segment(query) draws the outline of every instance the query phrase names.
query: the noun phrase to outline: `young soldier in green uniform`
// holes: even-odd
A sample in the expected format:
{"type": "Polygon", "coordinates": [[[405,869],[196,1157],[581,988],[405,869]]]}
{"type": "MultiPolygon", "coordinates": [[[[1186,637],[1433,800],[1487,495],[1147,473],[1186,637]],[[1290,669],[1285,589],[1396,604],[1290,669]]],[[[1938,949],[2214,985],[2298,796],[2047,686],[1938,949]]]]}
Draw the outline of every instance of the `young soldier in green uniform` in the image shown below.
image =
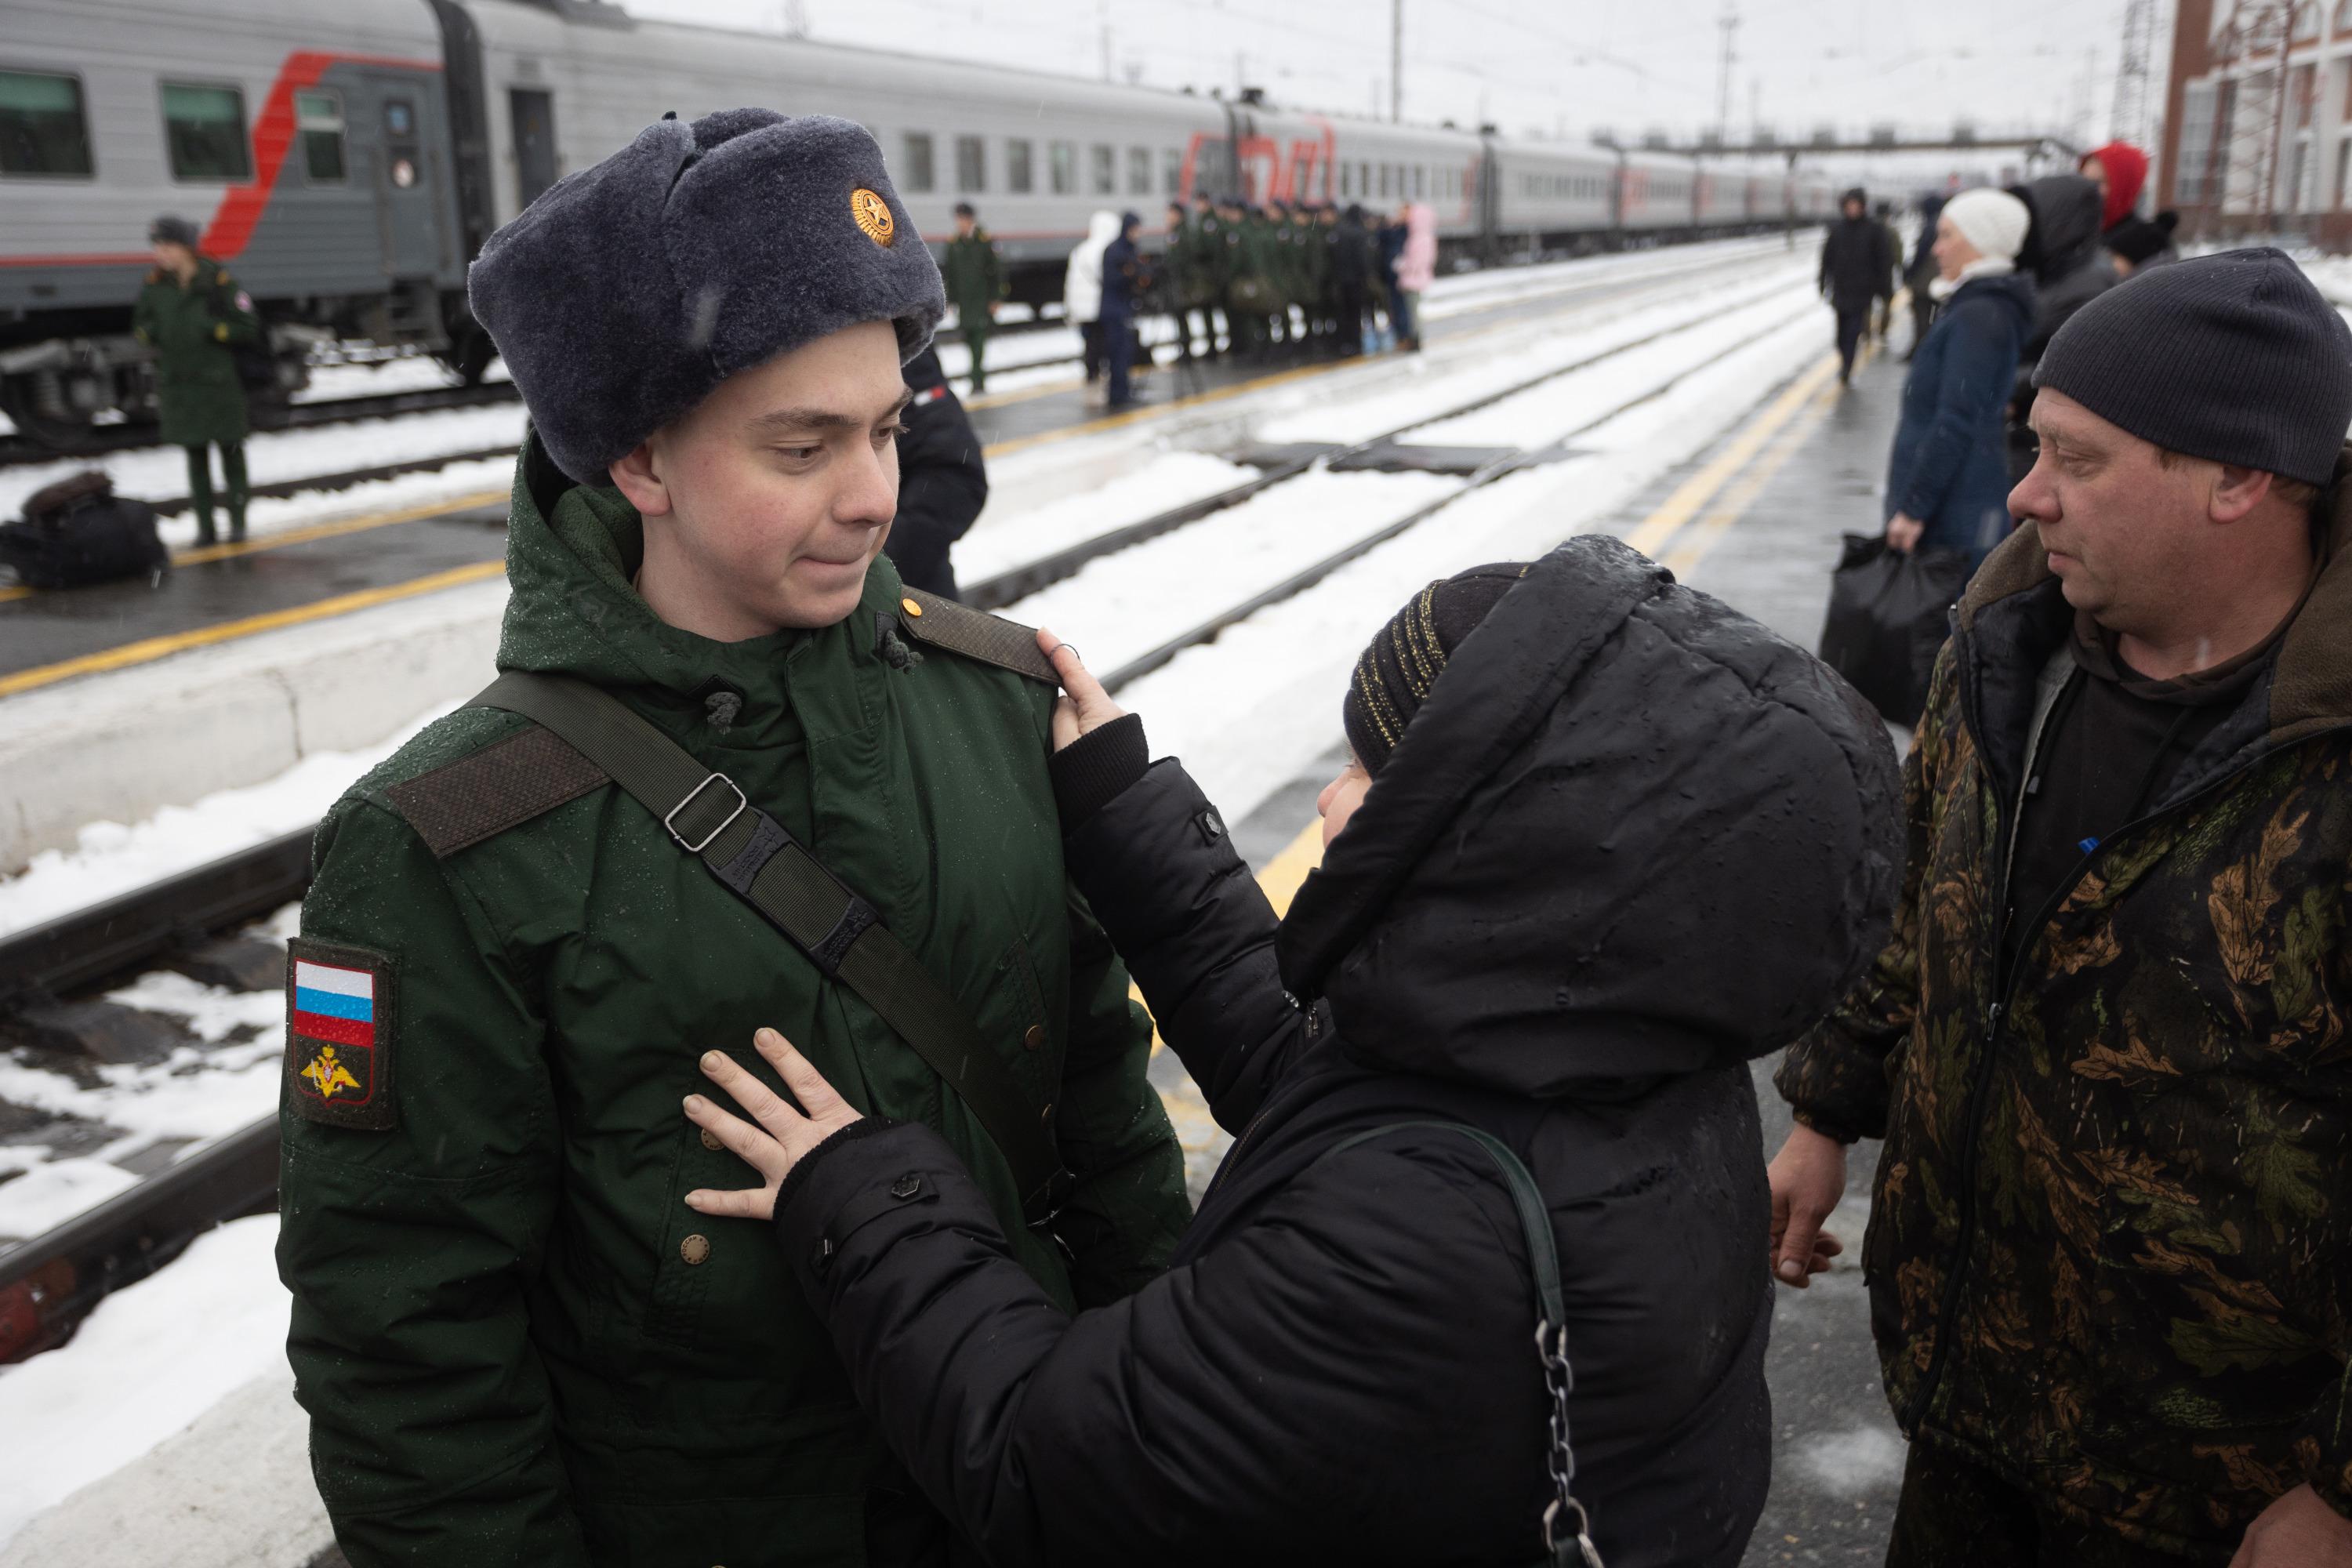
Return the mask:
{"type": "Polygon", "coordinates": [[[977,224],[975,209],[968,203],[958,203],[954,209],[956,237],[948,244],[942,268],[947,296],[957,310],[961,333],[970,351],[970,390],[976,395],[985,391],[984,348],[992,329],[993,314],[1005,291],[1002,261],[986,229],[977,224]]]}
{"type": "Polygon", "coordinates": [[[156,265],[147,277],[134,307],[134,332],[154,351],[162,438],[185,449],[190,489],[201,545],[217,541],[208,447],[216,443],[221,449],[230,540],[244,540],[248,486],[242,444],[248,427],[246,398],[232,348],[259,343],[262,331],[249,300],[218,262],[199,254],[197,231],[188,221],[166,216],[151,225],[150,240],[156,265]]]}
{"type": "Polygon", "coordinates": [[[880,550],[895,507],[903,360],[927,344],[944,307],[940,280],[865,130],[845,121],[740,110],[653,125],[612,159],[562,180],[485,246],[470,294],[533,416],[514,485],[500,680],[352,787],[322,825],[290,977],[279,1269],[295,1300],[289,1346],[320,1488],[351,1563],[795,1565],[945,1562],[951,1543],[861,1417],[824,1332],[789,1300],[783,1262],[762,1227],[697,1217],[683,1194],[740,1181],[745,1168],[679,1118],[702,1052],[784,1026],[866,1111],[938,1127],[990,1190],[1023,1263],[1058,1300],[1110,1300],[1156,1273],[1188,1217],[1178,1146],[1146,1073],[1150,1029],[1102,933],[1066,882],[1047,763],[1054,686],[1027,631],[904,588],[880,550]]]}

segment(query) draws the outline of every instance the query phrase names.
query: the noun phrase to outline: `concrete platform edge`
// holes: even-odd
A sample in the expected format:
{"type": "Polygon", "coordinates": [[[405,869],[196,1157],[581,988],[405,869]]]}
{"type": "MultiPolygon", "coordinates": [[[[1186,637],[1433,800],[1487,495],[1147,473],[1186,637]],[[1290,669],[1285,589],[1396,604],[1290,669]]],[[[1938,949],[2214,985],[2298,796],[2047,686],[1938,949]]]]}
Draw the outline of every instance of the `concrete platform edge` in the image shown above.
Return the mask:
{"type": "Polygon", "coordinates": [[[264,635],[114,674],[87,678],[10,699],[0,711],[0,876],[18,872],[40,851],[74,847],[81,826],[98,821],[137,822],[167,806],[273,778],[313,753],[354,750],[380,742],[426,710],[455,701],[490,679],[507,585],[498,580],[328,622],[264,635]]]}

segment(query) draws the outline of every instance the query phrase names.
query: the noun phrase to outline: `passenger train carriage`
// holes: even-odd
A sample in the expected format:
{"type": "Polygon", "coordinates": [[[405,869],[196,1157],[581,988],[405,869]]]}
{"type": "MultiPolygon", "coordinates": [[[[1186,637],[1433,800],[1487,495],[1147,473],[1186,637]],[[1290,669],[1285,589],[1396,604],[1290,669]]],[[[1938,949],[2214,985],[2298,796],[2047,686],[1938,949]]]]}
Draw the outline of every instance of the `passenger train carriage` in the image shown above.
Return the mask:
{"type": "Polygon", "coordinates": [[[1448,257],[1496,259],[1760,228],[1827,215],[1831,195],[1821,177],[1707,171],[1682,159],[1313,114],[1216,99],[634,17],[599,0],[10,0],[0,62],[0,404],[23,429],[65,437],[93,420],[143,416],[150,397],[144,352],[129,335],[130,305],[147,268],[146,225],[167,211],[189,218],[268,321],[284,386],[299,385],[309,345],[329,337],[422,346],[471,379],[487,367],[490,348],[464,309],[464,270],[486,237],[563,174],[601,160],[668,110],[687,118],[744,102],[856,119],[876,133],[909,212],[929,243],[945,243],[956,201],[976,204],[1007,259],[1015,299],[1057,300],[1065,258],[1097,209],[1135,208],[1156,232],[1165,201],[1197,191],[1255,200],[1429,204],[1448,257]]]}

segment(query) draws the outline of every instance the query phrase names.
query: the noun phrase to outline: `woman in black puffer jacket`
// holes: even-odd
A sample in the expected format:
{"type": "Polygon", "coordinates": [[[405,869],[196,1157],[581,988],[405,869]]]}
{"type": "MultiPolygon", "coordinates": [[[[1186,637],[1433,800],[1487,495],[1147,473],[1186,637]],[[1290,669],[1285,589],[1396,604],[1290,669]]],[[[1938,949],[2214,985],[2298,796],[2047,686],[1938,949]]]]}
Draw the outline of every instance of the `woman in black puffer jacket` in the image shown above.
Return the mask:
{"type": "Polygon", "coordinates": [[[1325,797],[1333,816],[1360,800],[1279,925],[1208,803],[1172,760],[1147,767],[1142,734],[1061,651],[1066,700],[1056,764],[1071,870],[1234,1145],[1167,1274],[1116,1306],[1067,1315],[1013,1262],[982,1196],[929,1128],[859,1121],[779,1038],[761,1037],[805,1116],[728,1063],[711,1073],[769,1131],[698,1100],[689,1112],[762,1168],[764,1193],[694,1194],[706,1214],[766,1211],[867,1409],[914,1480],[993,1563],[1529,1563],[1542,1553],[1549,1403],[1534,1344],[1529,1251],[1496,1166],[1463,1136],[1398,1123],[1467,1122],[1508,1144],[1537,1179],[1564,1277],[1577,1491],[1611,1568],[1738,1563],[1769,1481],[1767,1194],[1748,1061],[1793,1037],[1843,994],[1883,940],[1898,874],[1897,775],[1883,726],[1815,659],[1609,539],[1577,539],[1531,566],[1489,567],[1433,586],[1383,631],[1360,666],[1347,724],[1370,787],[1347,774],[1325,797]]]}

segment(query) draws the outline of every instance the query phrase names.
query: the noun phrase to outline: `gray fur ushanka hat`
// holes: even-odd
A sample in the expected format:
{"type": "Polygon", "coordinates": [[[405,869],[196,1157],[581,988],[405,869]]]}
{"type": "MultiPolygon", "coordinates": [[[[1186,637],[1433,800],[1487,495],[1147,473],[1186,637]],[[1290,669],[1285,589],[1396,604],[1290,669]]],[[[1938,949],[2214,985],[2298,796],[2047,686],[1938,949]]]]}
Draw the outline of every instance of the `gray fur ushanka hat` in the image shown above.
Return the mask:
{"type": "Polygon", "coordinates": [[[725,378],[854,324],[887,320],[896,327],[902,363],[926,347],[946,306],[940,273],[888,180],[880,149],[865,128],[845,120],[745,108],[652,124],[622,152],[558,182],[488,239],[468,274],[470,307],[502,354],[549,456],[581,483],[604,484],[609,465],[700,401],[725,378]]]}

